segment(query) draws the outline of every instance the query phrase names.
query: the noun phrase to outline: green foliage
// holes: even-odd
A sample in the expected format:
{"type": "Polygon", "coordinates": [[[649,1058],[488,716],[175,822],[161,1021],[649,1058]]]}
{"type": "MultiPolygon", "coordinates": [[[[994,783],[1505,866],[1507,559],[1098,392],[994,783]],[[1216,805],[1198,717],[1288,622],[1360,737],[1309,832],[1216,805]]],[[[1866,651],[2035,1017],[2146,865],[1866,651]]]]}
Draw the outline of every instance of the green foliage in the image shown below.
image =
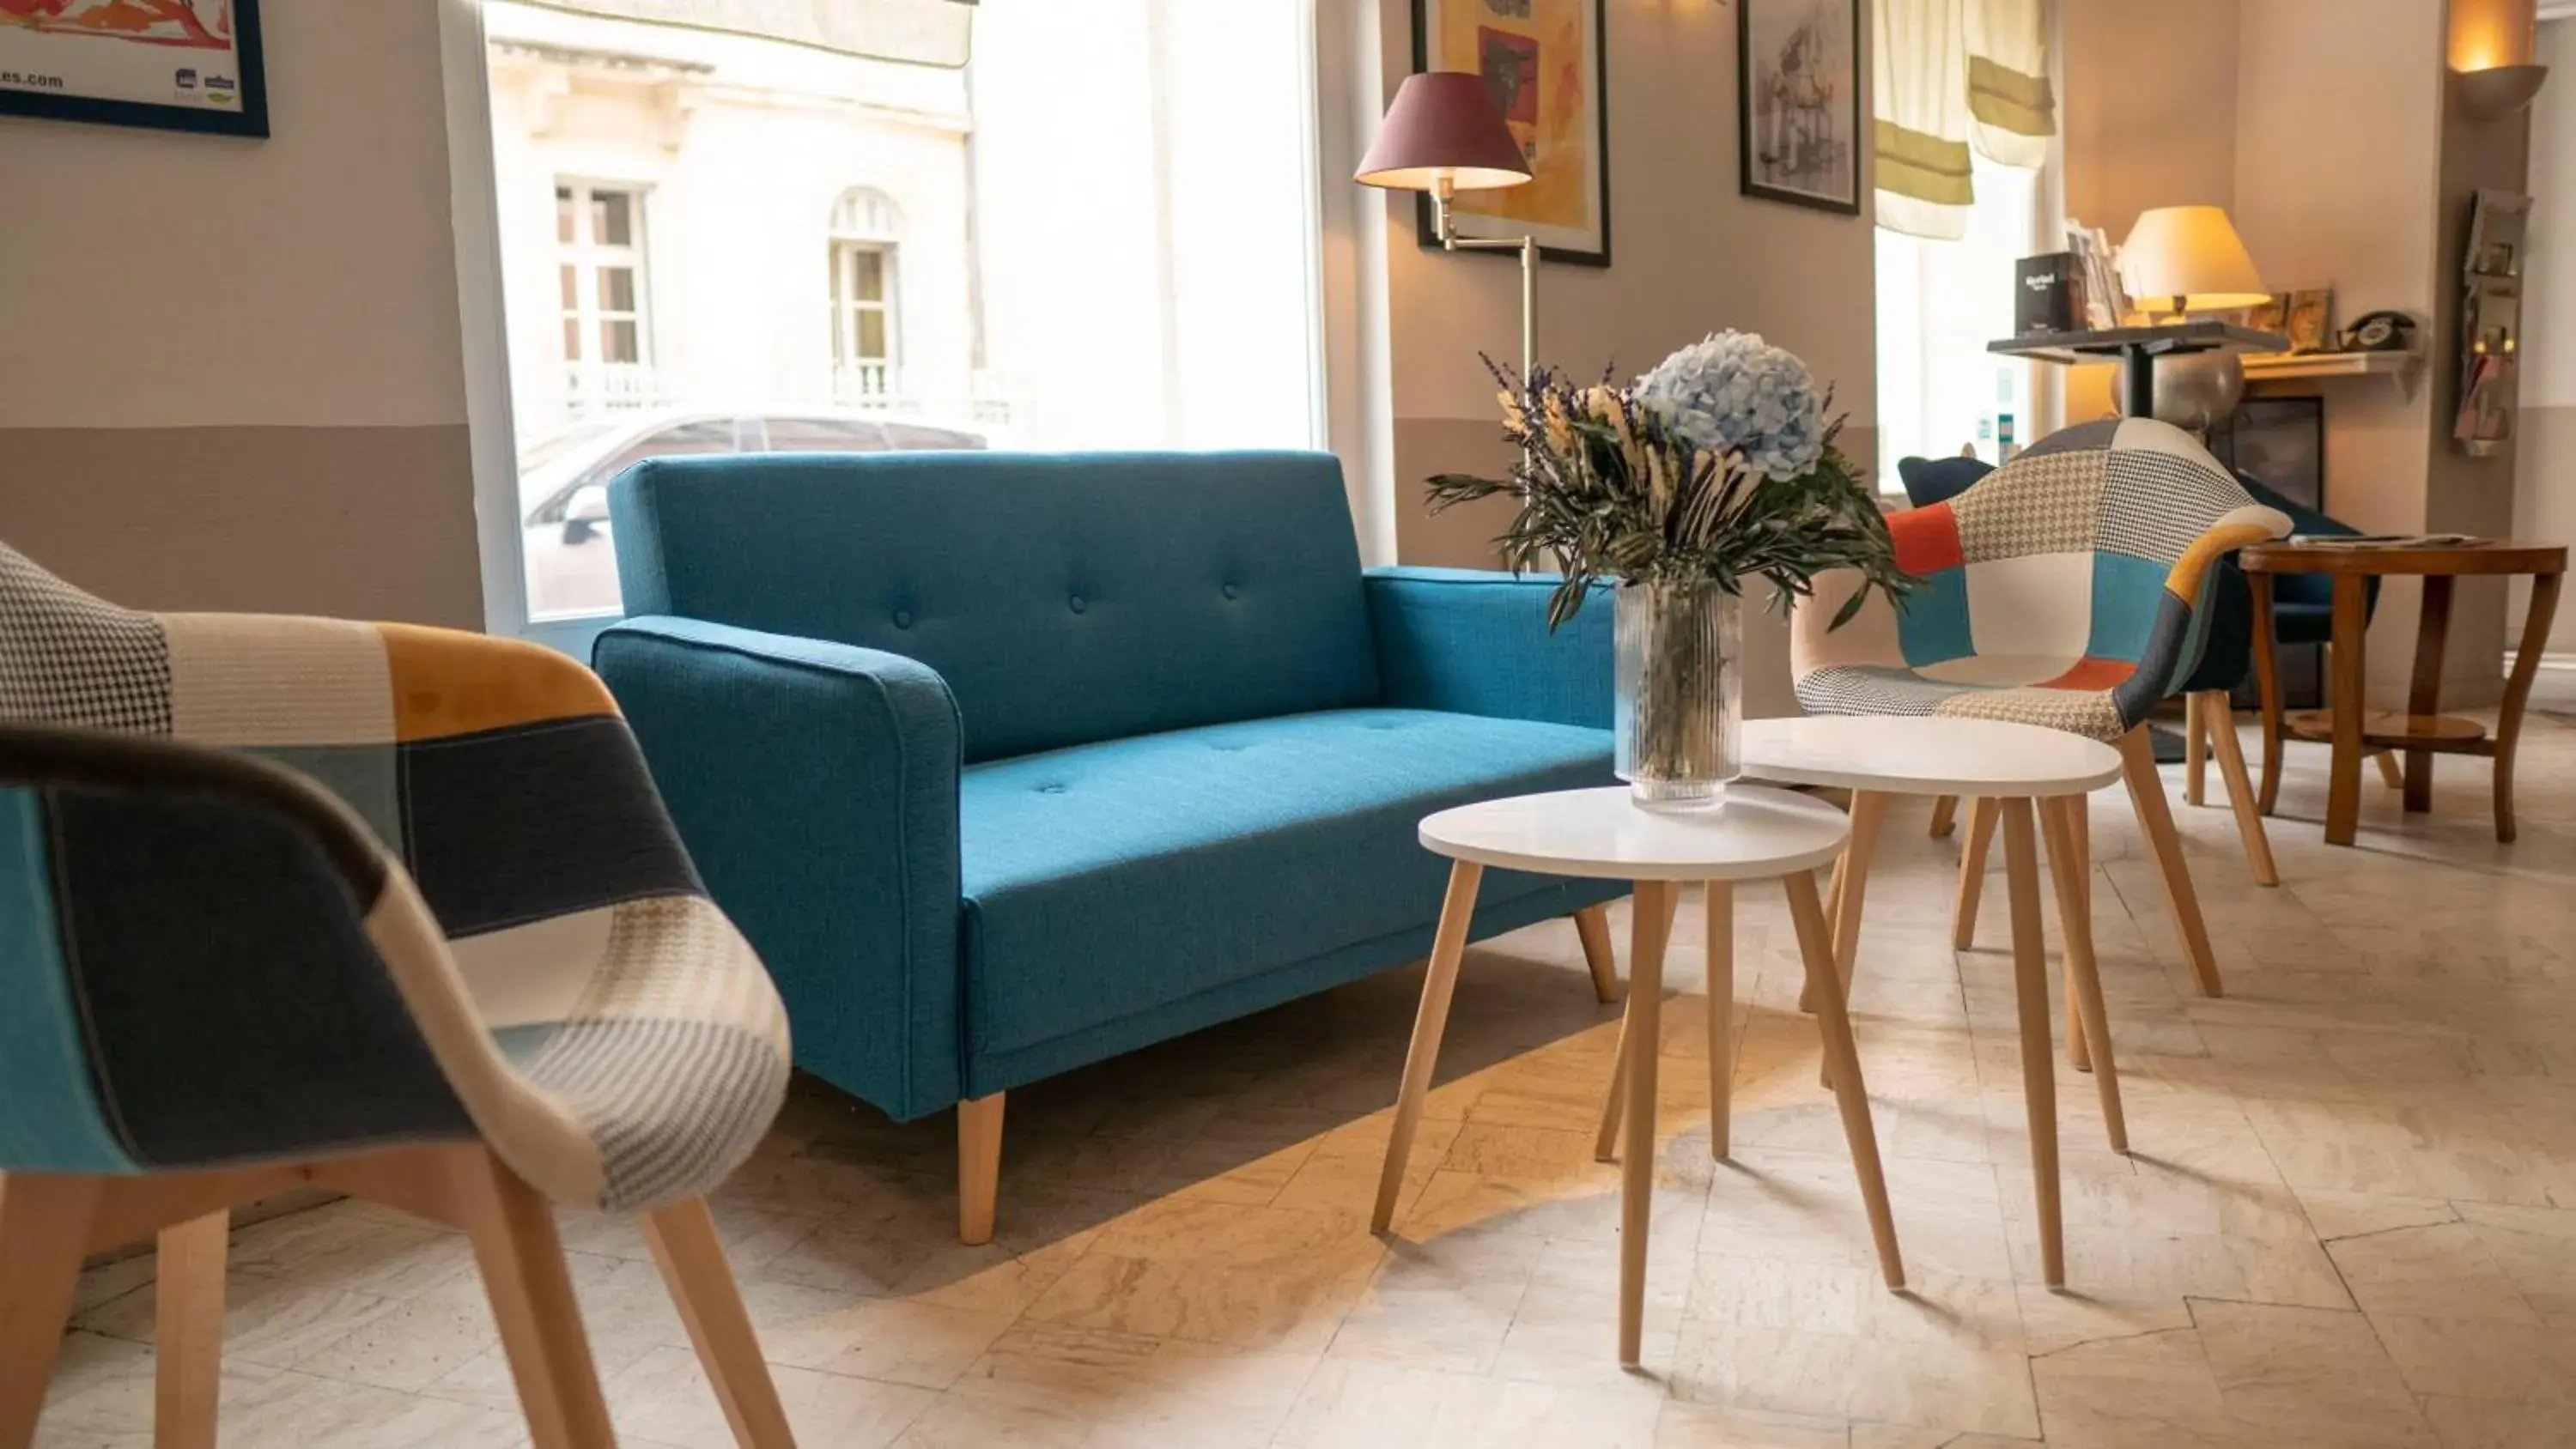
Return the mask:
{"type": "Polygon", "coordinates": [[[1543,367],[1517,382],[1499,369],[1507,437],[1520,451],[1519,461],[1500,479],[1446,473],[1426,480],[1434,511],[1502,494],[1519,506],[1498,544],[1504,564],[1516,573],[1553,568],[1565,577],[1549,601],[1551,629],[1574,617],[1597,581],[1708,583],[1737,595],[1751,578],[1771,581],[1782,600],[1810,598],[1816,576],[1836,570],[1858,570],[1866,580],[1831,621],[1836,629],[1855,615],[1872,587],[1900,602],[1913,583],[1898,567],[1881,513],[1858,468],[1833,444],[1843,420],[1831,422],[1817,466],[1801,477],[1773,481],[1749,471],[1735,451],[1691,450],[1628,388],[1577,388],[1543,367]]]}

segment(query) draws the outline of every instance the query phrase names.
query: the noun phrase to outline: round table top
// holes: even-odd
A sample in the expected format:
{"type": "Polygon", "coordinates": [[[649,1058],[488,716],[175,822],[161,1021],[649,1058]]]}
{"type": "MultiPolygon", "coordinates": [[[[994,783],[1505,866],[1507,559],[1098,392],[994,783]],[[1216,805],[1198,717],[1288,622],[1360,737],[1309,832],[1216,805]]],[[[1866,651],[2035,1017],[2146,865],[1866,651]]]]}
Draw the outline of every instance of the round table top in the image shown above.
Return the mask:
{"type": "Polygon", "coordinates": [[[1741,762],[1747,776],[1778,783],[1841,788],[1891,794],[2047,798],[2088,793],[2121,779],[2124,764],[2118,750],[2099,741],[2059,730],[2008,721],[1922,716],[1826,716],[1745,721],[1741,738],[1741,762]]]}
{"type": "Polygon", "coordinates": [[[1452,808],[1422,820],[1418,837],[1427,850],[1459,860],[1560,876],[1663,881],[1758,880],[1821,867],[1837,858],[1849,834],[1845,813],[1823,802],[1773,787],[1730,785],[1721,807],[1689,812],[1654,812],[1637,807],[1625,786],[1518,796],[1452,808]]]}
{"type": "Polygon", "coordinates": [[[2346,575],[2541,575],[2565,572],[2568,550],[2563,544],[2510,540],[2487,540],[2463,544],[2371,547],[2280,542],[2247,546],[2236,555],[2241,567],[2249,573],[2346,575]]]}

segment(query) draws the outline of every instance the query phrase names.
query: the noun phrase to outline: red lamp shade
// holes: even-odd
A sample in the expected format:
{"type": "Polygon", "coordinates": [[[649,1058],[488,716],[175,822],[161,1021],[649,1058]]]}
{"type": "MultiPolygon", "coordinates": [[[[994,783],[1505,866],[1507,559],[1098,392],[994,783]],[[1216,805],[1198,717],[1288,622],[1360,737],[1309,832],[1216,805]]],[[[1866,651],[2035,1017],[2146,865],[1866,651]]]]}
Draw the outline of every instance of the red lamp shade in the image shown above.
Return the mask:
{"type": "Polygon", "coordinates": [[[1480,74],[1436,71],[1412,75],[1403,82],[1354,176],[1359,183],[1384,188],[1431,192],[1445,178],[1455,190],[1491,189],[1521,184],[1533,179],[1529,164],[1480,74]]]}

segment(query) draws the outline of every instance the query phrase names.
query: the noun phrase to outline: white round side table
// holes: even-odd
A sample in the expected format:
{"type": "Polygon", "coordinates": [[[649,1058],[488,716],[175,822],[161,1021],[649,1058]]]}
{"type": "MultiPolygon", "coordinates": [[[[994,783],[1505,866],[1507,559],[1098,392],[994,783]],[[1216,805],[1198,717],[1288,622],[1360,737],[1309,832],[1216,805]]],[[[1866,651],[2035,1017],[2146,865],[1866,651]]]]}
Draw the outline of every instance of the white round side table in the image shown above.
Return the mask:
{"type": "MultiPolygon", "coordinates": [[[[1635,883],[1627,1040],[1658,1041],[1663,958],[1678,893],[1688,883],[1706,883],[1712,1020],[1723,1020],[1732,990],[1732,887],[1737,880],[1782,880],[1810,979],[1823,981],[1817,1007],[1843,1122],[1886,1282],[1901,1289],[1903,1273],[1861,1071],[1832,958],[1830,930],[1812,873],[1841,855],[1851,826],[1840,810],[1788,791],[1738,785],[1718,810],[1668,814],[1638,809],[1623,786],[1515,797],[1444,810],[1423,820],[1418,836],[1425,847],[1454,861],[1409,1050],[1373,1218],[1377,1231],[1389,1228],[1445,1027],[1482,873],[1486,866],[1571,877],[1626,879],[1635,883]]],[[[1654,1113],[1643,1110],[1628,1116],[1623,1166],[1619,1351],[1622,1364],[1638,1362],[1654,1160],[1654,1113]]],[[[1626,1053],[1621,1080],[1629,1101],[1656,1101],[1657,1052],[1626,1053]]],[[[1722,1094],[1730,1063],[1724,1050],[1712,1050],[1712,1092],[1722,1094]]]]}
{"type": "MultiPolygon", "coordinates": [[[[1851,837],[1834,881],[1831,906],[1835,975],[1848,995],[1871,857],[1892,795],[1973,797],[1978,812],[1999,811],[2006,848],[2018,1015],[2045,1279],[2052,1287],[2064,1285],[2055,1077],[2050,1057],[2048,988],[2038,889],[2032,807],[2046,838],[2064,943],[2070,1059],[2093,1070],[2111,1147],[2127,1152],[2125,1122],[2091,935],[2087,794],[2123,779],[2123,757],[2108,744],[2059,730],[2004,721],[1916,716],[1849,716],[1746,721],[1741,756],[1746,776],[1779,783],[1839,788],[1851,791],[1851,837]]],[[[1804,1008],[1820,1009],[1819,974],[1810,972],[1804,1008]]],[[[1983,860],[1963,866],[1961,892],[1982,876],[1983,860]]],[[[1971,849],[1987,832],[1971,830],[1971,849]]]]}

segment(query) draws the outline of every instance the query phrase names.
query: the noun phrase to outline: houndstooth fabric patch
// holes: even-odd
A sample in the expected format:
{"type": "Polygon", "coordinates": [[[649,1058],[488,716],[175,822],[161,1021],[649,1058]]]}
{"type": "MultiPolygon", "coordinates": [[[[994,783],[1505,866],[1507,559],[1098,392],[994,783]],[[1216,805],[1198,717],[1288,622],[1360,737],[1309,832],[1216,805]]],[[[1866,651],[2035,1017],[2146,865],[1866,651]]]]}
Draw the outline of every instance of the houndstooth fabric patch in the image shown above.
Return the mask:
{"type": "Polygon", "coordinates": [[[171,669],[167,638],[154,617],[118,608],[64,583],[5,545],[0,545],[0,719],[148,734],[168,734],[172,727],[171,669]]]}
{"type": "Polygon", "coordinates": [[[1961,493],[1952,503],[1964,562],[1972,564],[2044,553],[2078,553],[2092,551],[2102,511],[2107,449],[2085,449],[2023,456],[1961,493]]]}
{"type": "Polygon", "coordinates": [[[2252,502],[2250,495],[2212,460],[2195,459],[2160,450],[2134,448],[2116,450],[2108,456],[2097,548],[2171,565],[2221,517],[2252,502]]]}
{"type": "Polygon", "coordinates": [[[2061,690],[2038,686],[2008,688],[1962,690],[1942,701],[1936,712],[1942,716],[2013,721],[2086,736],[2108,743],[2117,742],[2127,731],[2111,692],[2095,690],[2061,690]]]}
{"type": "Polygon", "coordinates": [[[1795,686],[1801,705],[1811,713],[1821,715],[1930,715],[1943,700],[1963,687],[1930,680],[1905,669],[1881,666],[1832,666],[1812,671],[1798,679],[1795,686]]]}

